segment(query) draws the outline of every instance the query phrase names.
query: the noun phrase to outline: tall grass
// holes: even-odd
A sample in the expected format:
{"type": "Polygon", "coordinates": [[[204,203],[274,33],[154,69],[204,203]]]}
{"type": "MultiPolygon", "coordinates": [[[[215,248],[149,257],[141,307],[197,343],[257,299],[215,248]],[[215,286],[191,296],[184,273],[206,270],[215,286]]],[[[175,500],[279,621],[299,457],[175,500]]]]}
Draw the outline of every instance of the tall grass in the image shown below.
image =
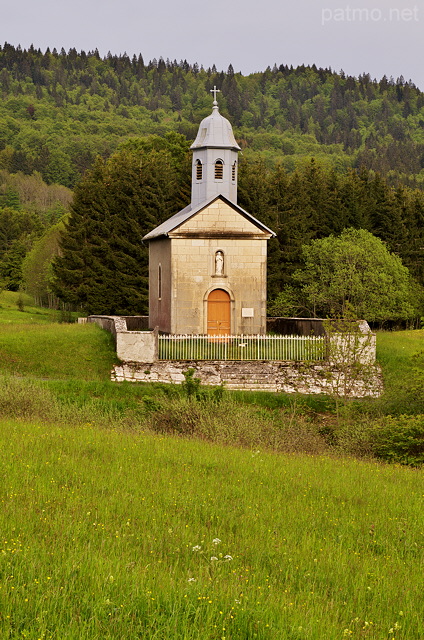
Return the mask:
{"type": "Polygon", "coordinates": [[[81,425],[87,422],[100,429],[111,428],[123,431],[156,433],[162,435],[174,435],[217,443],[278,452],[295,452],[311,454],[350,455],[360,458],[380,458],[388,461],[417,466],[424,463],[424,419],[423,415],[409,416],[369,416],[360,412],[340,422],[332,413],[318,414],[309,407],[295,401],[290,405],[271,408],[238,402],[234,395],[217,390],[200,389],[200,396],[186,396],[183,388],[170,385],[140,385],[67,381],[45,381],[12,377],[0,377],[0,417],[18,419],[41,420],[46,424],[81,425]]]}
{"type": "Polygon", "coordinates": [[[386,413],[424,413],[424,329],[415,331],[389,332],[381,332],[377,334],[377,356],[383,370],[385,390],[380,404],[386,413]]]}
{"type": "Polygon", "coordinates": [[[59,323],[60,312],[30,306],[31,300],[27,295],[10,292],[2,292],[0,296],[0,373],[55,379],[106,380],[110,377],[110,372],[113,365],[117,361],[111,336],[94,325],[83,325],[59,323]],[[21,294],[24,305],[24,312],[18,309],[17,302],[21,294]]]}
{"type": "MultiPolygon", "coordinates": [[[[415,376],[412,358],[419,352],[422,333],[378,335],[379,354],[387,384],[382,401],[351,402],[344,421],[336,421],[331,398],[224,392],[199,388],[187,375],[186,386],[113,384],[108,379],[114,352],[108,335],[95,327],[53,325],[44,317],[5,307],[4,293],[0,299],[0,474],[0,638],[12,640],[136,640],[342,640],[346,638],[377,640],[421,640],[424,636],[422,609],[423,577],[424,484],[422,471],[350,458],[345,455],[393,457],[393,433],[403,462],[415,464],[424,449],[422,415],[396,416],[396,396],[413,399],[416,387],[404,383],[415,376]],[[411,462],[411,438],[420,448],[411,462]],[[23,321],[7,323],[16,312],[23,321]]],[[[408,410],[417,413],[417,403],[408,410]]]]}
{"type": "Polygon", "coordinates": [[[208,639],[339,640],[343,638],[418,640],[424,636],[422,610],[423,542],[423,474],[407,469],[315,456],[284,456],[172,438],[93,428],[90,424],[70,428],[17,421],[0,422],[0,453],[2,480],[0,487],[0,638],[83,640],[138,638],[177,640],[208,639]]]}

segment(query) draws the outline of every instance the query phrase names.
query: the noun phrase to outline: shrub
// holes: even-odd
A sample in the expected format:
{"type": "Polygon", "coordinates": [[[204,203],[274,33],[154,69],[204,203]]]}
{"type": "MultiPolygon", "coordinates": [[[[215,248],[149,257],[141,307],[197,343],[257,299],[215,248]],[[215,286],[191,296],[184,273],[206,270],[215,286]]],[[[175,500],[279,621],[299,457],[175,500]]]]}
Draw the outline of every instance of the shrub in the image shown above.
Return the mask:
{"type": "Polygon", "coordinates": [[[194,377],[195,369],[190,368],[183,373],[185,379],[181,386],[185,394],[188,398],[193,397],[199,398],[201,381],[200,378],[194,377]]]}
{"type": "Polygon", "coordinates": [[[216,403],[220,402],[224,393],[224,389],[223,384],[217,387],[207,388],[201,385],[201,379],[195,376],[195,369],[190,368],[183,373],[185,379],[181,386],[182,393],[185,397],[194,399],[200,401],[216,403]]]}
{"type": "Polygon", "coordinates": [[[154,432],[196,437],[218,443],[251,448],[261,447],[275,451],[313,453],[322,453],[330,450],[324,439],[319,433],[317,427],[304,416],[296,415],[286,409],[277,412],[238,403],[230,397],[225,397],[217,403],[212,396],[201,397],[200,402],[192,396],[186,397],[163,398],[162,407],[150,413],[148,425],[154,432]]]}
{"type": "Polygon", "coordinates": [[[346,420],[339,422],[332,432],[332,443],[336,451],[343,455],[351,455],[360,458],[370,458],[374,456],[374,438],[375,422],[367,416],[356,415],[346,420]]]}
{"type": "Polygon", "coordinates": [[[411,364],[408,377],[404,383],[404,388],[406,392],[409,404],[421,413],[424,411],[424,351],[420,351],[412,356],[410,362],[411,364]]]}
{"type": "Polygon", "coordinates": [[[402,415],[395,417],[387,417],[374,431],[374,436],[373,451],[375,456],[388,462],[392,462],[414,466],[420,465],[424,463],[424,415],[409,416],[402,415]]]}
{"type": "Polygon", "coordinates": [[[59,412],[57,403],[52,393],[47,389],[27,379],[22,379],[11,377],[0,378],[0,414],[2,417],[33,420],[40,419],[54,420],[58,418],[59,412]]]}

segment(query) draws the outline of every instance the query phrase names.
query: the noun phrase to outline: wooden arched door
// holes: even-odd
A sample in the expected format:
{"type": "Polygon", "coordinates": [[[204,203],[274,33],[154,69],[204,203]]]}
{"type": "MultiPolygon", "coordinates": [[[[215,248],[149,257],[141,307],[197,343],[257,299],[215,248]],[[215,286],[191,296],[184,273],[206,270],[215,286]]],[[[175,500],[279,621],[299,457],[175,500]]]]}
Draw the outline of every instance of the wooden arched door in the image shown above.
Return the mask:
{"type": "Polygon", "coordinates": [[[231,302],[230,295],[225,290],[219,289],[215,289],[209,294],[207,304],[207,331],[208,335],[229,335],[231,332],[231,302]]]}

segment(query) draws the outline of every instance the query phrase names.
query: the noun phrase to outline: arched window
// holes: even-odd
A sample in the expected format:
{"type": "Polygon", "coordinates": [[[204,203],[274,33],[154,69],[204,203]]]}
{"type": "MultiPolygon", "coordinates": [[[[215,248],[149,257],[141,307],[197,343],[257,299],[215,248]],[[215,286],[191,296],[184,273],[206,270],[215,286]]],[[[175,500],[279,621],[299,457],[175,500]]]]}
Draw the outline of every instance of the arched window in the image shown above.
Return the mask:
{"type": "Polygon", "coordinates": [[[215,163],[215,180],[222,180],[223,178],[223,168],[224,164],[222,160],[218,159],[215,163]]]}
{"type": "Polygon", "coordinates": [[[201,181],[203,176],[203,167],[201,162],[198,158],[195,163],[196,167],[196,179],[197,181],[201,181]]]}
{"type": "Polygon", "coordinates": [[[236,178],[236,162],[235,160],[232,166],[232,181],[235,182],[236,178]]]}

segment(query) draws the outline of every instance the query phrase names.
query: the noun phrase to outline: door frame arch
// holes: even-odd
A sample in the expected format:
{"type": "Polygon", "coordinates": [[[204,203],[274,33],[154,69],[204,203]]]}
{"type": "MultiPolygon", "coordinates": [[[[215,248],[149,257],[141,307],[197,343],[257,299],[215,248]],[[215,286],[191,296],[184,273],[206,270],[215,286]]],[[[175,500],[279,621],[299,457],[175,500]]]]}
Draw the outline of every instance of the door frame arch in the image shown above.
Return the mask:
{"type": "Polygon", "coordinates": [[[214,284],[206,290],[203,300],[203,332],[206,336],[208,332],[208,299],[211,292],[218,289],[225,291],[229,295],[230,299],[230,333],[234,335],[234,319],[235,299],[232,290],[228,287],[222,284],[214,284]]]}

